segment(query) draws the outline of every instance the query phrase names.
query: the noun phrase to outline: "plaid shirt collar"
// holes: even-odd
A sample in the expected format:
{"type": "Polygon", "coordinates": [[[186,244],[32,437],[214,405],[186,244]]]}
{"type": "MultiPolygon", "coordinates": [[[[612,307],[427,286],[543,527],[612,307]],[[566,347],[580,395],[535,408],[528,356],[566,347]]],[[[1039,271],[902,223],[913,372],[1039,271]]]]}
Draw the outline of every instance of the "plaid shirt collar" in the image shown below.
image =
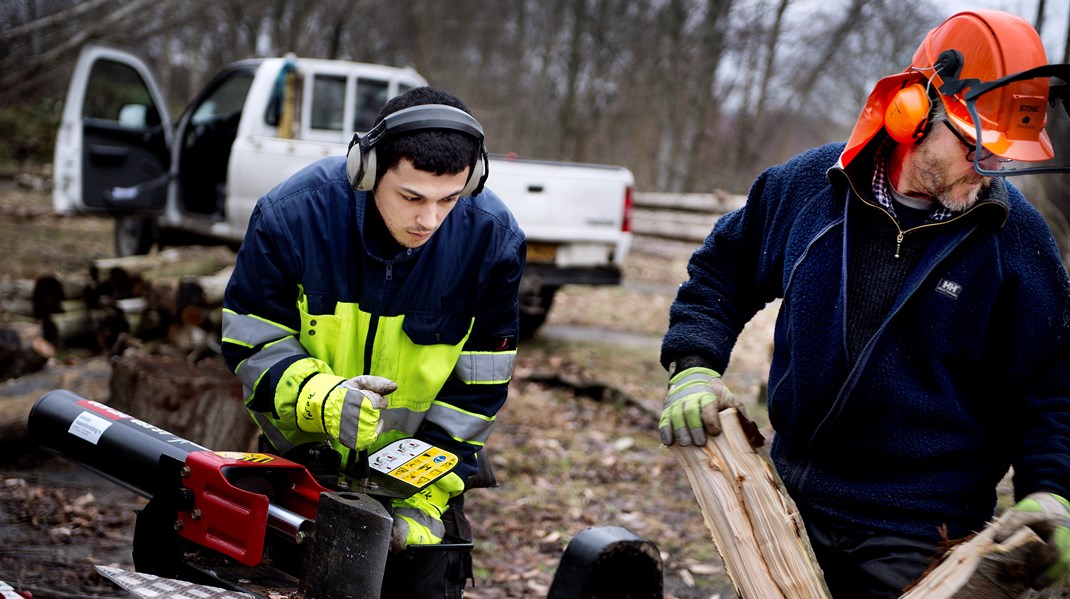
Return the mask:
{"type": "MultiPolygon", "coordinates": [[[[887,165],[893,146],[890,138],[886,138],[881,144],[877,152],[872,185],[873,194],[878,203],[898,221],[898,217],[895,212],[893,195],[887,177],[887,165]]],[[[946,221],[956,214],[942,205],[930,212],[925,223],[933,223],[946,221]]]]}

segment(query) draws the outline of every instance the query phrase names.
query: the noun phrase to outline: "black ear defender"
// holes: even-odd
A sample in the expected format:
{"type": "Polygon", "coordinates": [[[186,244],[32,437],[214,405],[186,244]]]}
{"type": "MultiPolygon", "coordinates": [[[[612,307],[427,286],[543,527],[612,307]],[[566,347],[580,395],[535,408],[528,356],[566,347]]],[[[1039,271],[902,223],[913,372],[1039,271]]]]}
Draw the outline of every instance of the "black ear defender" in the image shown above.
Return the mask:
{"type": "MultiPolygon", "coordinates": [[[[885,129],[897,143],[909,143],[921,139],[928,131],[930,127],[929,118],[932,112],[932,99],[930,98],[928,86],[917,83],[913,83],[898,91],[887,107],[885,115],[885,129]]],[[[958,78],[963,62],[963,56],[958,50],[948,49],[939,55],[931,69],[945,81],[958,78]]]]}
{"type": "Polygon", "coordinates": [[[372,191],[377,183],[376,145],[387,136],[422,130],[439,129],[454,130],[474,137],[479,143],[479,156],[473,166],[465,186],[460,193],[461,197],[475,195],[481,192],[488,175],[488,157],[484,144],[484,135],[482,127],[476,119],[464,111],[451,106],[440,104],[425,104],[402,109],[388,115],[363,136],[354,135],[347,152],[347,173],[352,187],[364,191],[372,191]]]}

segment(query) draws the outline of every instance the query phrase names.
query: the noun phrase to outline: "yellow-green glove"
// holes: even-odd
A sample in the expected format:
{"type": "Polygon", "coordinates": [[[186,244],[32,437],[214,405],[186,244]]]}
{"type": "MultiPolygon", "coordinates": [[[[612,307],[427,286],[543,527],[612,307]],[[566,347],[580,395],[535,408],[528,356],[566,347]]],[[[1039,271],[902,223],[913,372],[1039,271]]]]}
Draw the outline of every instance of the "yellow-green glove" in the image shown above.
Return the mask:
{"type": "Polygon", "coordinates": [[[320,373],[314,376],[305,383],[297,402],[296,420],[300,429],[308,432],[325,433],[338,440],[347,447],[360,451],[366,449],[376,441],[382,429],[381,410],[387,407],[387,400],[385,396],[397,389],[397,384],[383,377],[364,375],[348,379],[338,376],[320,373]]]}
{"type": "Polygon", "coordinates": [[[1029,527],[1046,541],[1047,547],[1032,572],[1031,586],[1036,589],[1042,588],[1064,578],[1070,571],[1070,502],[1057,494],[1046,492],[1037,492],[1029,495],[1017,503],[1009,514],[1004,517],[994,536],[995,542],[1002,542],[1023,527],[1029,527]]]}
{"type": "Polygon", "coordinates": [[[720,434],[719,412],[730,407],[740,408],[740,404],[731,392],[724,384],[719,373],[704,367],[690,367],[676,374],[670,379],[665,405],[660,420],[659,427],[662,443],[671,446],[674,442],[683,447],[691,445],[705,446],[707,435],[715,436],[720,434]]]}
{"type": "Polygon", "coordinates": [[[392,499],[393,511],[393,520],[390,548],[390,552],[400,552],[410,545],[419,544],[440,544],[445,534],[445,529],[441,519],[448,507],[449,500],[464,491],[464,483],[458,475],[451,472],[407,499],[392,499]]]}

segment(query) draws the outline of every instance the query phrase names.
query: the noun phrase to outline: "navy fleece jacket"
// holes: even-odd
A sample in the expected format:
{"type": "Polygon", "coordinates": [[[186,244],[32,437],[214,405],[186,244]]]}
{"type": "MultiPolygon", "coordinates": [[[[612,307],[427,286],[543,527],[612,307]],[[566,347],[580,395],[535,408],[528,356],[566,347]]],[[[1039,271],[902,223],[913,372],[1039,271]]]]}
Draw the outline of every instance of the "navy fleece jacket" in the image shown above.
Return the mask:
{"type": "Polygon", "coordinates": [[[753,183],[746,206],[721,218],[689,264],[689,280],[679,288],[662,348],[662,365],[696,355],[721,373],[728,367],[730,352],[744,324],[768,302],[781,297],[769,383],[769,415],[776,432],[771,452],[776,468],[802,513],[854,534],[892,534],[937,540],[943,525],[952,539],[980,530],[994,512],[996,484],[1013,465],[1016,496],[1044,489],[1070,498],[1070,282],[1046,222],[1013,185],[997,178],[979,203],[951,220],[905,231],[904,240],[926,238],[916,269],[908,275],[885,318],[853,358],[848,356],[847,323],[848,260],[863,218],[883,220],[892,260],[899,226],[872,199],[868,176],[835,168],[844,145],[830,143],[768,170],[753,183]]]}

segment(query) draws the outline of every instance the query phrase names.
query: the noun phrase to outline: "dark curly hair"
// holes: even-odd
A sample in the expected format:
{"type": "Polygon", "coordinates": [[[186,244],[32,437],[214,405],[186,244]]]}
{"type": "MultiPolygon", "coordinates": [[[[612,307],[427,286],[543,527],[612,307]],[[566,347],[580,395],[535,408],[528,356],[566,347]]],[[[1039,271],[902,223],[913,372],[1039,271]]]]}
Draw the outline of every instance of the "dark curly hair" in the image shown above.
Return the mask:
{"type": "MultiPolygon", "coordinates": [[[[410,159],[416,169],[431,172],[437,175],[455,174],[475,165],[479,157],[480,141],[468,134],[453,130],[431,129],[386,136],[376,145],[377,171],[377,180],[381,180],[384,173],[395,166],[404,158],[410,159]]],[[[409,89],[388,101],[377,116],[376,123],[381,122],[386,116],[403,109],[424,104],[442,104],[455,107],[471,115],[470,109],[458,97],[439,89],[426,86],[409,89]]]]}

